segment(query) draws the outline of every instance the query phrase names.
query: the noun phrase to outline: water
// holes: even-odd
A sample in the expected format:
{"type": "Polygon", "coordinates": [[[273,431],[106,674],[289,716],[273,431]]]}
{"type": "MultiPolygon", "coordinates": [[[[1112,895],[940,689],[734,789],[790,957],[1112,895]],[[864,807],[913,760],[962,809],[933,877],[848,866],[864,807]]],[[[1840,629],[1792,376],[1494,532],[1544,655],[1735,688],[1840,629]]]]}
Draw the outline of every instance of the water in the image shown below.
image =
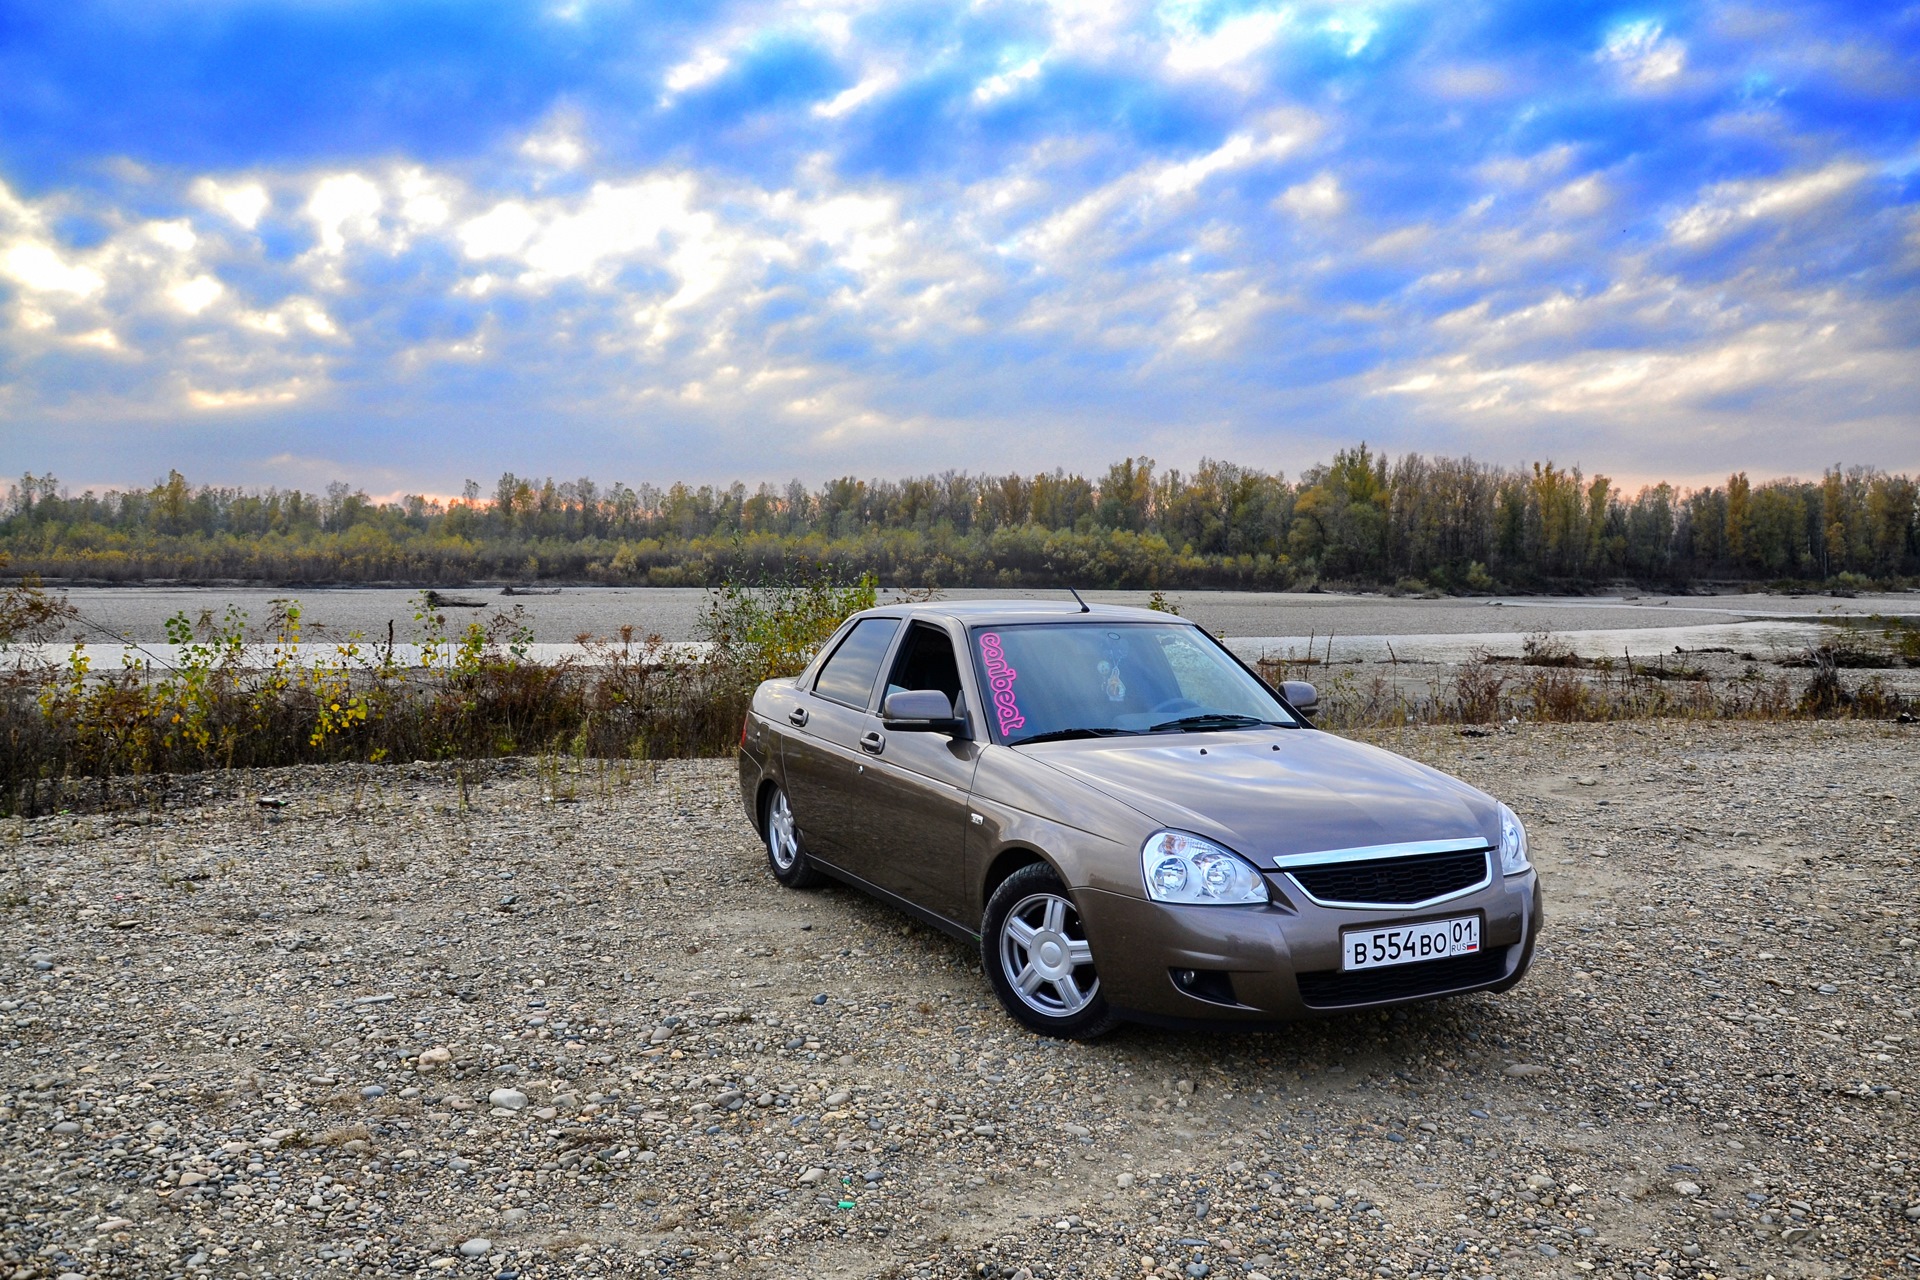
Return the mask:
{"type": "MultiPolygon", "coordinates": [[[[1818,643],[1832,623],[1881,615],[1920,619],[1920,593],[1842,599],[1767,595],[1556,597],[1430,600],[1362,594],[1176,591],[1167,594],[1180,611],[1220,635],[1242,656],[1325,654],[1330,642],[1336,661],[1459,661],[1477,650],[1516,654],[1525,635],[1549,630],[1583,656],[1653,655],[1683,648],[1727,647],[1765,657],[1818,643]]],[[[243,611],[255,628],[263,628],[282,599],[297,599],[303,609],[301,662],[335,657],[335,646],[359,636],[364,650],[394,638],[396,661],[418,661],[420,592],[405,589],[352,587],[293,589],[152,586],[72,589],[65,593],[85,621],[69,629],[58,649],[84,639],[96,670],[117,667],[126,654],[175,665],[179,656],[166,642],[165,622],[176,614],[219,620],[230,606],[243,611]]],[[[514,613],[532,633],[531,657],[544,661],[583,654],[580,636],[618,637],[622,628],[676,643],[696,640],[707,592],[691,588],[582,587],[551,595],[509,596],[482,589],[445,591],[443,595],[484,603],[485,609],[443,609],[449,630],[514,613]]],[[[949,599],[1049,598],[1071,603],[1065,592],[1034,590],[953,590],[949,599]]],[[[1088,591],[1090,601],[1144,606],[1148,592],[1088,591]]]]}

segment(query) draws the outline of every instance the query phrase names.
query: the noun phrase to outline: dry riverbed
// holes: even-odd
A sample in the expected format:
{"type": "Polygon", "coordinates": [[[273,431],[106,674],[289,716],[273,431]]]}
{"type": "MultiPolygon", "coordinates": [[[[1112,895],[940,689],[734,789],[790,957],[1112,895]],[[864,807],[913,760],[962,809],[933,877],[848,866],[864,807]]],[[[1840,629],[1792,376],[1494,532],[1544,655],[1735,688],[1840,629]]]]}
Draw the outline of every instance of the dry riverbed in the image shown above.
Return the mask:
{"type": "Polygon", "coordinates": [[[1551,899],[1534,975],[1514,992],[1237,1036],[1128,1029],[1090,1046],[1023,1035],[994,1006],[970,950],[846,891],[793,894],[773,884],[737,805],[728,762],[554,770],[545,766],[312,769],[185,779],[159,814],[59,817],[0,825],[0,1276],[334,1275],[561,1276],[1495,1276],[1874,1277],[1920,1270],[1920,873],[1920,730],[1880,724],[1653,724],[1394,734],[1392,744],[1510,799],[1530,823],[1551,899]]]}

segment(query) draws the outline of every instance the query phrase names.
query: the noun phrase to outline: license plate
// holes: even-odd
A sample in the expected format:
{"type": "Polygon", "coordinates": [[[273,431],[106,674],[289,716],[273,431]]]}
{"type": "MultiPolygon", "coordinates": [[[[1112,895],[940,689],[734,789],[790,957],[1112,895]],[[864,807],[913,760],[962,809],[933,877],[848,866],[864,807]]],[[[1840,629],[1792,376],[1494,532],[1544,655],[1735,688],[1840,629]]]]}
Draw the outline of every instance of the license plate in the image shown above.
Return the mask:
{"type": "Polygon", "coordinates": [[[1342,934],[1344,972],[1475,954],[1480,951],[1480,919],[1477,915],[1367,930],[1348,931],[1342,934]]]}

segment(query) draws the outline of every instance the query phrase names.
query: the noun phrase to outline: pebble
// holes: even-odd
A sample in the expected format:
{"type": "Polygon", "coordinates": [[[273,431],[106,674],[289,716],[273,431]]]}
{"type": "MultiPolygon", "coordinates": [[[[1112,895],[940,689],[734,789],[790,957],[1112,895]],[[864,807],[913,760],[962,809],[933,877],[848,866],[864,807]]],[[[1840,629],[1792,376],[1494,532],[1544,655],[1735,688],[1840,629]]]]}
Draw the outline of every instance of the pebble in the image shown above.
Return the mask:
{"type": "Polygon", "coordinates": [[[1769,844],[1743,846],[1767,894],[1715,854],[1734,827],[1802,830],[1808,778],[1893,779],[1912,746],[1886,725],[1517,725],[1486,746],[1416,729],[1381,738],[1509,800],[1528,820],[1549,889],[1549,927],[1528,983],[1504,995],[1319,1020],[1284,1038],[1131,1029],[1091,1047],[1033,1037],[1001,1014],[967,952],[849,890],[796,896],[771,882],[723,760],[559,767],[577,802],[547,806],[554,784],[531,764],[472,763],[464,809],[449,767],[287,770],[251,783],[238,819],[190,788],[193,814],[126,831],[81,814],[0,826],[33,900],[0,981],[0,1030],[29,1048],[0,1056],[0,1121],[24,1135],[79,1124],[56,1142],[0,1144],[0,1201],[12,1210],[4,1242],[44,1278],[81,1266],[95,1274],[352,1273],[373,1280],[409,1275],[748,1274],[778,1258],[895,1257],[904,1279],[1137,1274],[1143,1253],[1161,1280],[1200,1265],[1227,1276],[1575,1273],[1656,1280],[1825,1273],[1835,1258],[1903,1257],[1920,1216],[1904,1134],[1915,1020],[1899,982],[1823,978],[1810,967],[1898,978],[1914,953],[1895,944],[1920,904],[1898,835],[1920,820],[1920,800],[1823,796],[1819,822],[1848,836],[1848,859],[1809,869],[1769,844]],[[1574,771],[1595,774],[1617,835],[1600,863],[1553,807],[1552,783],[1574,771]],[[1883,1131],[1870,1156],[1782,1136],[1846,1131],[1851,1123],[1883,1131]],[[1650,915],[1608,890],[1621,876],[1659,885],[1671,909],[1650,915]],[[252,793],[288,795],[287,821],[262,841],[252,793]],[[485,885],[511,870],[516,911],[498,914],[485,885]],[[372,848],[375,870],[340,870],[337,849],[372,848]],[[115,893],[138,905],[139,932],[114,931],[118,910],[115,893]],[[1652,1156],[1698,1125],[1701,1154],[1652,1156]],[[1667,1210],[1637,1200],[1665,1162],[1667,1210]],[[496,1232],[485,1255],[458,1249],[472,1227],[496,1232]],[[177,1242],[180,1250],[121,1260],[112,1250],[177,1242]],[[1796,1179],[1751,1189],[1744,1166],[1796,1179]]]}
{"type": "Polygon", "coordinates": [[[529,1100],[525,1093],[517,1089],[503,1087],[492,1090],[488,1095],[488,1104],[494,1108],[511,1111],[517,1111],[527,1107],[529,1100]]]}
{"type": "Polygon", "coordinates": [[[463,1257],[474,1258],[483,1257],[493,1252],[494,1246],[492,1240],[484,1237],[475,1237],[465,1241],[458,1246],[458,1251],[463,1257]]]}
{"type": "Polygon", "coordinates": [[[361,1088],[359,1092],[362,1099],[371,1100],[385,1096],[387,1091],[384,1087],[377,1085],[370,1085],[361,1088]]]}
{"type": "Polygon", "coordinates": [[[1550,1068],[1541,1065],[1528,1063],[1515,1063],[1508,1066],[1505,1070],[1506,1075],[1517,1078],[1529,1078],[1549,1074],[1550,1068]]]}
{"type": "Polygon", "coordinates": [[[1675,1193],[1684,1198],[1696,1197],[1702,1194],[1702,1189],[1700,1185],[1692,1181],[1686,1180],[1680,1180],[1672,1183],[1672,1188],[1675,1193]]]}

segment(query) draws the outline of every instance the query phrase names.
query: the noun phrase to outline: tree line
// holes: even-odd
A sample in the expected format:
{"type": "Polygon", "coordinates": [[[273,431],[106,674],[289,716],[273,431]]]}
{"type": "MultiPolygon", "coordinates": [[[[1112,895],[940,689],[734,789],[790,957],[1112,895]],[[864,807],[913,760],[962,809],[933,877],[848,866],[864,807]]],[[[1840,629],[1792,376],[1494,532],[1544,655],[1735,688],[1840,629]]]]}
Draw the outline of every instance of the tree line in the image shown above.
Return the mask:
{"type": "Polygon", "coordinates": [[[150,488],[72,494],[52,476],[27,474],[9,488],[0,522],[0,551],[12,555],[15,571],[66,582],[171,580],[446,585],[482,581],[676,585],[870,574],[891,585],[1303,588],[1325,583],[1415,590],[1576,589],[1619,582],[1674,587],[1713,582],[1895,584],[1920,576],[1920,478],[1866,467],[1830,468],[1819,480],[1729,478],[1724,485],[1687,489],[1663,483],[1626,494],[1607,477],[1543,462],[1517,467],[1411,453],[1393,459],[1360,443],[1291,481],[1283,474],[1208,459],[1192,472],[1158,469],[1150,457],[1124,458],[1096,477],[1066,472],[982,476],[959,471],[895,480],[842,477],[818,486],[603,485],[504,474],[489,494],[469,480],[460,498],[379,502],[340,482],[321,493],[192,485],[177,470],[150,488]]]}

